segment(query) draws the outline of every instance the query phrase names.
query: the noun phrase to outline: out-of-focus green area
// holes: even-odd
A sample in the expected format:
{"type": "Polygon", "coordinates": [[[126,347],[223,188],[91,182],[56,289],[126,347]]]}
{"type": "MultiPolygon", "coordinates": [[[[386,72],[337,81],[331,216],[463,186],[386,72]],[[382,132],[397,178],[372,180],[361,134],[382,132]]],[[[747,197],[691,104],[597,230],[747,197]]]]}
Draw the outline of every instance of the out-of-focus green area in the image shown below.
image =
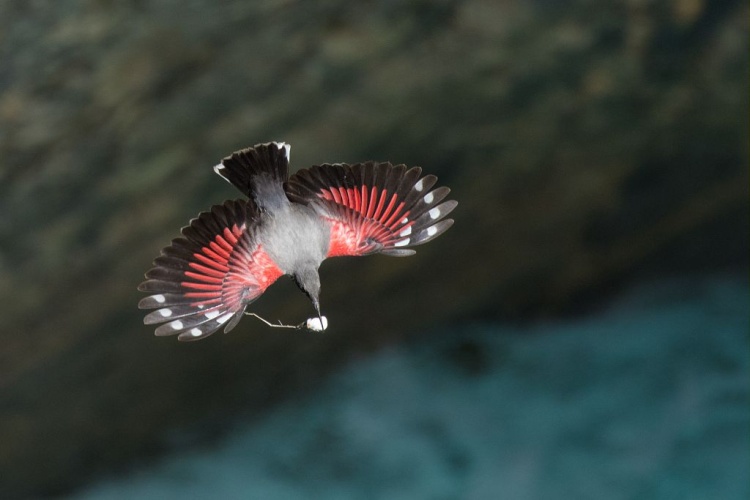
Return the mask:
{"type": "MultiPolygon", "coordinates": [[[[587,0],[521,2],[488,0],[347,2],[343,1],[62,1],[0,3],[0,303],[4,304],[0,361],[0,497],[24,497],[62,492],[136,457],[158,453],[169,430],[199,425],[220,433],[222,419],[240,409],[259,411],[289,395],[304,391],[345,360],[432,327],[472,319],[529,319],[580,310],[620,285],[641,278],[720,268],[746,272],[748,249],[748,7],[746,2],[688,0],[603,2],[587,0]],[[409,259],[372,258],[331,261],[322,266],[322,305],[332,325],[324,335],[306,336],[275,332],[248,318],[233,332],[190,345],[154,338],[141,321],[135,288],[154,257],[192,216],[239,193],[213,174],[210,167],[233,150],[270,139],[291,143],[293,169],[317,163],[377,159],[422,166],[452,188],[458,202],[453,229],[409,259]]],[[[290,282],[276,284],[257,304],[256,312],[293,323],[311,315],[309,304],[290,282]]]]}

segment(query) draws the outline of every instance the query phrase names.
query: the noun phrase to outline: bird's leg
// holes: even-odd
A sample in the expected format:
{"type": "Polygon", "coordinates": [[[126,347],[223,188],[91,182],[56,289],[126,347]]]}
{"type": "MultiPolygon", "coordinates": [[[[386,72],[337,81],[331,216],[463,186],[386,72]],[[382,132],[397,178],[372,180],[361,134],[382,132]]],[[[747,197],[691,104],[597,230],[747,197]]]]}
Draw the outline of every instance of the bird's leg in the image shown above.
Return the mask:
{"type": "Polygon", "coordinates": [[[272,323],[265,319],[261,317],[255,313],[245,311],[244,314],[246,315],[253,316],[260,320],[270,327],[279,328],[297,329],[297,330],[305,328],[306,323],[302,323],[298,325],[288,325],[282,324],[280,320],[278,324],[272,323]]]}

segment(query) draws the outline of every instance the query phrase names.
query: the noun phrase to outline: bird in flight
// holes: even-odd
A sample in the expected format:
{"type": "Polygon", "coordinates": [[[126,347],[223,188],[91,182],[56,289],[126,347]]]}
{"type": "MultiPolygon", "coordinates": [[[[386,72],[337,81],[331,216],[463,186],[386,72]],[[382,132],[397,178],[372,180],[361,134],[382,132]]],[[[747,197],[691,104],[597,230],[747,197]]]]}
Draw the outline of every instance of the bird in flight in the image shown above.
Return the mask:
{"type": "Polygon", "coordinates": [[[215,172],[243,192],[249,199],[229,200],[202,213],[182,229],[182,237],[174,239],[155,260],[139,290],[151,294],[139,301],[139,309],[155,309],[144,317],[144,324],[162,324],[155,329],[156,336],[176,335],[183,341],[203,339],[223,326],[225,333],[233,329],[245,313],[255,316],[272,326],[325,330],[328,321],[321,315],[319,266],[327,257],[360,256],[378,253],[393,256],[407,256],[416,253],[410,248],[436,238],[453,224],[453,220],[444,218],[457,206],[457,201],[443,201],[450,191],[446,186],[432,189],[438,179],[432,175],[421,176],[421,168],[388,163],[324,164],[301,170],[289,177],[290,146],[282,142],[271,142],[238,151],[227,157],[214,167],[215,172]],[[244,310],[282,275],[289,275],[312,302],[317,316],[297,326],[270,323],[244,310]]]}

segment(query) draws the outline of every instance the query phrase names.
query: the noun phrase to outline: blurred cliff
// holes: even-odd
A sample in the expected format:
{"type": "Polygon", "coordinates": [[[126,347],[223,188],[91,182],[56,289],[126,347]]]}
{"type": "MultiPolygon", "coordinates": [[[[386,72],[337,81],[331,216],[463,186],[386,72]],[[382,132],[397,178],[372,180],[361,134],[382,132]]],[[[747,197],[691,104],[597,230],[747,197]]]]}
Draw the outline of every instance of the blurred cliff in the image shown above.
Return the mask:
{"type": "MultiPolygon", "coordinates": [[[[0,497],[36,496],[64,492],[92,476],[136,457],[160,452],[169,430],[202,426],[221,433],[221,418],[243,408],[260,411],[288,395],[310,387],[346,359],[434,326],[476,317],[526,319],[575,311],[629,281],[696,270],[728,269],[746,273],[748,249],[748,3],[694,0],[603,2],[584,0],[520,2],[487,0],[358,2],[273,0],[257,2],[64,0],[52,3],[0,3],[0,298],[4,312],[0,361],[0,497]],[[141,323],[136,287],[154,257],[192,216],[239,193],[212,173],[211,166],[233,150],[270,139],[291,142],[293,169],[316,163],[373,159],[420,165],[454,190],[456,224],[446,235],[408,259],[371,258],[324,263],[322,305],[333,326],[322,336],[275,332],[248,318],[234,332],[189,345],[155,337],[141,323]]],[[[272,318],[298,322],[311,314],[305,298],[286,280],[274,286],[253,309],[272,318]]]]}

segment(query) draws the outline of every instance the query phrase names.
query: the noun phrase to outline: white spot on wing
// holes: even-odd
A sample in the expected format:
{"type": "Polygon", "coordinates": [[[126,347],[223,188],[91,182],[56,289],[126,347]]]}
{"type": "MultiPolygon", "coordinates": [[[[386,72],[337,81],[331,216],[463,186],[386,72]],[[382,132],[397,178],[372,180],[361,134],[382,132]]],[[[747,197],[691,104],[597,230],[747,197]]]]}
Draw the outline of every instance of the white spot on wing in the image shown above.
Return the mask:
{"type": "Polygon", "coordinates": [[[409,219],[406,217],[403,219],[402,219],[401,223],[402,225],[407,223],[409,219]]]}
{"type": "Polygon", "coordinates": [[[394,244],[395,247],[399,247],[404,246],[409,244],[410,240],[409,238],[405,238],[405,239],[399,241],[395,243],[394,244]]]}
{"type": "Polygon", "coordinates": [[[399,233],[399,236],[403,237],[406,236],[410,235],[412,231],[412,227],[410,226],[408,227],[399,233]]]}
{"type": "Polygon", "coordinates": [[[220,311],[218,310],[214,310],[212,311],[208,311],[205,313],[204,314],[205,317],[210,320],[216,318],[218,315],[219,317],[220,311]]]}
{"type": "Polygon", "coordinates": [[[432,192],[424,196],[424,202],[428,204],[433,202],[432,201],[434,200],[434,196],[432,192]]]}
{"type": "Polygon", "coordinates": [[[184,325],[183,325],[182,321],[178,320],[175,320],[170,323],[171,328],[175,330],[179,330],[183,328],[184,325]]]}
{"type": "Polygon", "coordinates": [[[164,295],[160,294],[156,295],[153,295],[152,297],[156,302],[160,303],[164,303],[165,301],[166,300],[164,295]]]}
{"type": "Polygon", "coordinates": [[[198,328],[192,328],[189,333],[194,337],[199,337],[202,333],[200,329],[198,328]]]}
{"type": "Polygon", "coordinates": [[[414,186],[417,191],[420,192],[423,190],[424,186],[423,179],[420,179],[414,186]]]}
{"type": "Polygon", "coordinates": [[[235,313],[229,312],[220,317],[216,319],[216,321],[218,324],[222,324],[229,320],[234,314],[235,313]]]}
{"type": "Polygon", "coordinates": [[[437,228],[434,226],[430,226],[432,227],[427,228],[427,232],[428,236],[434,236],[437,232],[437,228]]]}
{"type": "Polygon", "coordinates": [[[436,207],[430,210],[429,213],[431,219],[437,219],[440,215],[441,214],[440,209],[436,207]]]}
{"type": "Polygon", "coordinates": [[[159,312],[162,317],[170,317],[172,314],[172,310],[168,308],[163,308],[165,309],[160,309],[159,312]]]}

